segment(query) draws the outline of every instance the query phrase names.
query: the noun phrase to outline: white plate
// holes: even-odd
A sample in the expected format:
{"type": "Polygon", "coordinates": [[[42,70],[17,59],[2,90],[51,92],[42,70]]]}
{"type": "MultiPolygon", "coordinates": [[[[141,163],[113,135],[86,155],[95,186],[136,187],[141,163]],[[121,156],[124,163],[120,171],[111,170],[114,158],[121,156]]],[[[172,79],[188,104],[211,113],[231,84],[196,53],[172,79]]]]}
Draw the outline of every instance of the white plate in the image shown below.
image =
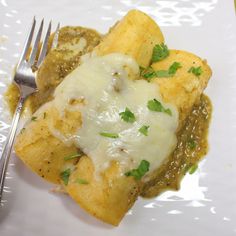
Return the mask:
{"type": "Polygon", "coordinates": [[[192,235],[217,236],[236,235],[236,157],[235,153],[236,135],[236,27],[235,11],[233,0],[181,0],[177,1],[129,0],[116,1],[106,0],[74,0],[70,1],[64,0],[51,1],[45,0],[36,1],[28,0],[0,0],[0,140],[0,144],[2,148],[10,121],[9,115],[3,102],[2,94],[10,80],[11,71],[17,60],[28,27],[34,14],[39,18],[44,16],[48,20],[52,19],[55,23],[59,21],[64,25],[82,25],[92,27],[104,32],[130,9],[137,8],[148,13],[161,25],[168,45],[172,48],[189,50],[207,59],[213,70],[213,76],[207,89],[207,93],[213,101],[214,109],[210,132],[210,150],[206,158],[201,164],[199,170],[193,175],[185,177],[180,192],[167,192],[157,198],[149,200],[139,199],[121,223],[119,227],[115,228],[102,223],[88,215],[67,196],[50,193],[51,186],[32,173],[19,161],[13,155],[12,157],[6,184],[3,206],[0,210],[0,236],[7,236],[47,236],[84,235],[88,234],[97,236],[116,235],[133,235],[137,236],[150,235],[176,235],[187,236],[192,235]]]}

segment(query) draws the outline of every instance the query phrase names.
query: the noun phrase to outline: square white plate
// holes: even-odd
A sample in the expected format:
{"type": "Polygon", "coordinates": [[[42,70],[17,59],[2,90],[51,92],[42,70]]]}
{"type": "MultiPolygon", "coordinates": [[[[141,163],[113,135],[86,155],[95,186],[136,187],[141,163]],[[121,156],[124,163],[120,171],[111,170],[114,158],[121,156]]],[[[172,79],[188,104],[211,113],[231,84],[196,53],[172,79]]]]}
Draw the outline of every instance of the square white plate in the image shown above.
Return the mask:
{"type": "Polygon", "coordinates": [[[154,199],[146,200],[140,198],[118,227],[112,227],[98,221],[87,214],[67,196],[50,193],[51,186],[29,171],[19,160],[12,156],[7,177],[3,205],[0,209],[0,236],[50,236],[55,235],[59,236],[90,235],[102,236],[111,235],[133,235],[137,236],[150,235],[176,235],[187,236],[191,235],[218,236],[236,235],[236,156],[235,152],[236,136],[236,21],[234,4],[233,0],[179,0],[172,1],[134,0],[73,0],[69,1],[65,0],[50,1],[46,0],[0,0],[0,145],[2,149],[9,127],[10,121],[9,115],[3,102],[3,93],[10,82],[11,72],[18,58],[27,30],[34,14],[39,19],[44,16],[46,20],[52,19],[55,24],[60,21],[62,25],[81,25],[94,28],[103,33],[119,19],[130,9],[135,8],[145,11],[153,17],[161,27],[164,33],[168,47],[187,50],[207,59],[213,70],[213,75],[206,92],[212,100],[214,108],[209,137],[210,145],[210,151],[198,170],[195,174],[186,176],[179,192],[168,192],[154,199]]]}

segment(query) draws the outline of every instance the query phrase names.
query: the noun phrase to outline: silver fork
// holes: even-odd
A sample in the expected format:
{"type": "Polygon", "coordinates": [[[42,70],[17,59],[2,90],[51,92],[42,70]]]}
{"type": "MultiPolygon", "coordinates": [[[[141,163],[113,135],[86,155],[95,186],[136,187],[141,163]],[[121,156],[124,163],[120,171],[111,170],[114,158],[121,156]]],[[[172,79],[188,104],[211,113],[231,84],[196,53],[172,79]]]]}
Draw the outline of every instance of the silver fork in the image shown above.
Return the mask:
{"type": "MultiPolygon", "coordinates": [[[[15,84],[19,87],[20,93],[20,97],[13,118],[10,130],[5,144],[0,161],[0,203],[2,198],[5,178],[8,164],[11,153],[14,140],[23,105],[27,97],[37,91],[37,88],[35,78],[35,73],[32,68],[39,67],[43,61],[48,51],[50,50],[48,46],[49,39],[51,32],[51,22],[49,23],[46,34],[41,47],[39,55],[38,60],[36,60],[36,55],[39,50],[41,37],[42,35],[44,20],[42,20],[38,31],[36,37],[34,44],[32,48],[29,56],[27,61],[27,55],[30,49],[34,33],[36,22],[35,17],[28,35],[22,52],[16,70],[13,80],[15,84]]],[[[57,42],[58,38],[59,28],[59,23],[55,32],[52,44],[52,47],[56,47],[57,42]]]]}

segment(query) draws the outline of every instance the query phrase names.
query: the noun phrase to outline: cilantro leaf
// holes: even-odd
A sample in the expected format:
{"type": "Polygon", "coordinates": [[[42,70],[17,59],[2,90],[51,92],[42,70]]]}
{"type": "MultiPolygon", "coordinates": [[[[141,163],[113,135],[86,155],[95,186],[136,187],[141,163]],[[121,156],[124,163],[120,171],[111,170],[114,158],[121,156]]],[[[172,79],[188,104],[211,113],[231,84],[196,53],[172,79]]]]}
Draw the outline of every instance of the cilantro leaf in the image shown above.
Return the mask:
{"type": "Polygon", "coordinates": [[[155,72],[156,74],[155,78],[156,77],[161,78],[167,77],[171,77],[171,76],[168,71],[169,70],[159,70],[155,72]]]}
{"type": "Polygon", "coordinates": [[[77,178],[76,181],[76,183],[83,184],[89,184],[89,182],[87,180],[79,178],[77,178]]]}
{"type": "Polygon", "coordinates": [[[118,134],[114,133],[100,132],[99,134],[102,136],[110,138],[117,138],[120,136],[118,134]]]}
{"type": "Polygon", "coordinates": [[[135,115],[129,110],[130,109],[126,107],[125,111],[120,113],[119,114],[122,120],[123,120],[129,123],[133,123],[135,120],[135,115]]]}
{"type": "Polygon", "coordinates": [[[146,136],[148,136],[148,132],[149,126],[143,125],[139,130],[139,132],[146,136]]]}
{"type": "Polygon", "coordinates": [[[148,109],[152,111],[161,112],[163,112],[171,116],[172,114],[171,110],[168,107],[167,109],[163,107],[163,106],[158,100],[154,99],[153,100],[149,100],[147,104],[148,109]]]}
{"type": "Polygon", "coordinates": [[[174,75],[178,69],[182,67],[180,63],[179,62],[175,62],[169,67],[168,71],[170,75],[174,75]]]}
{"type": "Polygon", "coordinates": [[[163,112],[169,115],[170,116],[172,116],[172,113],[170,109],[168,107],[166,110],[165,108],[163,112]]]}
{"type": "Polygon", "coordinates": [[[140,76],[142,76],[142,74],[145,69],[144,67],[140,66],[139,65],[140,76]]]}
{"type": "Polygon", "coordinates": [[[37,119],[37,117],[36,116],[32,116],[31,119],[32,121],[36,121],[37,119]]]}
{"type": "Polygon", "coordinates": [[[156,77],[156,73],[153,69],[153,71],[149,71],[144,74],[143,77],[147,79],[149,79],[148,81],[150,82],[150,78],[151,79],[155,77],[156,77]]]}
{"type": "Polygon", "coordinates": [[[156,77],[162,78],[163,77],[170,77],[174,76],[178,69],[181,68],[181,64],[178,62],[174,62],[169,68],[168,70],[162,70],[156,71],[156,77]]]}
{"type": "Polygon", "coordinates": [[[152,55],[151,62],[156,62],[160,61],[164,59],[168,56],[169,56],[169,51],[167,45],[166,45],[163,43],[159,44],[158,44],[154,46],[152,55]]]}
{"type": "Polygon", "coordinates": [[[178,69],[181,68],[181,64],[179,62],[175,62],[171,64],[171,66],[167,69],[169,70],[160,70],[154,71],[152,67],[148,67],[148,68],[143,70],[141,74],[141,76],[147,79],[150,79],[147,81],[151,81],[149,80],[156,77],[161,78],[167,77],[166,78],[174,76],[178,69]]]}
{"type": "Polygon", "coordinates": [[[20,132],[21,133],[23,133],[25,130],[25,128],[22,128],[20,132]]]}
{"type": "Polygon", "coordinates": [[[189,174],[193,174],[198,168],[198,166],[199,165],[195,164],[191,166],[189,170],[189,174]]]}
{"type": "Polygon", "coordinates": [[[196,144],[195,140],[191,139],[187,142],[188,147],[193,150],[194,149],[195,149],[197,144],[196,144]]]}
{"type": "Polygon", "coordinates": [[[140,70],[140,76],[141,76],[146,79],[148,80],[146,81],[150,82],[151,79],[156,77],[156,72],[154,71],[152,67],[147,67],[149,68],[143,68],[141,72],[140,70]]]}
{"type": "Polygon", "coordinates": [[[202,74],[202,70],[201,66],[197,67],[191,67],[188,71],[188,73],[191,73],[198,77],[199,76],[202,74]]]}
{"type": "Polygon", "coordinates": [[[140,180],[149,170],[150,163],[147,161],[146,160],[142,160],[139,165],[137,169],[134,169],[125,173],[126,176],[133,176],[136,180],[140,180]]]}
{"type": "Polygon", "coordinates": [[[60,173],[60,177],[63,181],[65,185],[68,185],[69,179],[71,172],[71,170],[70,169],[66,169],[66,170],[60,173]]]}
{"type": "Polygon", "coordinates": [[[78,152],[78,153],[64,157],[64,159],[65,161],[74,159],[82,156],[84,154],[82,152],[78,152]]]}

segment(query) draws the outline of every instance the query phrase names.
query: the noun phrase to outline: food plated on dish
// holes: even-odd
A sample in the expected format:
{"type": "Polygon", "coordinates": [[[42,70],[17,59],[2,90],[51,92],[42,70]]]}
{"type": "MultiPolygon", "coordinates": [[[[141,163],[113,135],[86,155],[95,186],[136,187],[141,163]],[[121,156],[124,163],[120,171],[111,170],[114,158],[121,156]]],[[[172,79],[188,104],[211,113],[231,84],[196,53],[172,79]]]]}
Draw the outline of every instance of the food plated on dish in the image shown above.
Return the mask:
{"type": "MultiPolygon", "coordinates": [[[[49,182],[63,186],[63,190],[83,208],[92,215],[103,221],[117,226],[139,196],[148,197],[153,197],[168,189],[178,190],[180,180],[187,171],[193,172],[196,168],[198,161],[207,153],[207,134],[211,113],[211,102],[203,93],[211,76],[211,70],[206,61],[186,51],[170,50],[165,43],[163,34],[157,24],[148,15],[133,9],[104,36],[93,30],[80,27],[65,27],[60,30],[58,43],[57,47],[49,52],[45,60],[37,72],[37,83],[39,91],[29,98],[26,108],[31,109],[33,113],[31,118],[21,130],[16,140],[15,147],[16,154],[30,169],[49,182]]],[[[12,85],[6,94],[6,98],[14,109],[14,100],[17,95],[17,89],[12,85]]]]}

